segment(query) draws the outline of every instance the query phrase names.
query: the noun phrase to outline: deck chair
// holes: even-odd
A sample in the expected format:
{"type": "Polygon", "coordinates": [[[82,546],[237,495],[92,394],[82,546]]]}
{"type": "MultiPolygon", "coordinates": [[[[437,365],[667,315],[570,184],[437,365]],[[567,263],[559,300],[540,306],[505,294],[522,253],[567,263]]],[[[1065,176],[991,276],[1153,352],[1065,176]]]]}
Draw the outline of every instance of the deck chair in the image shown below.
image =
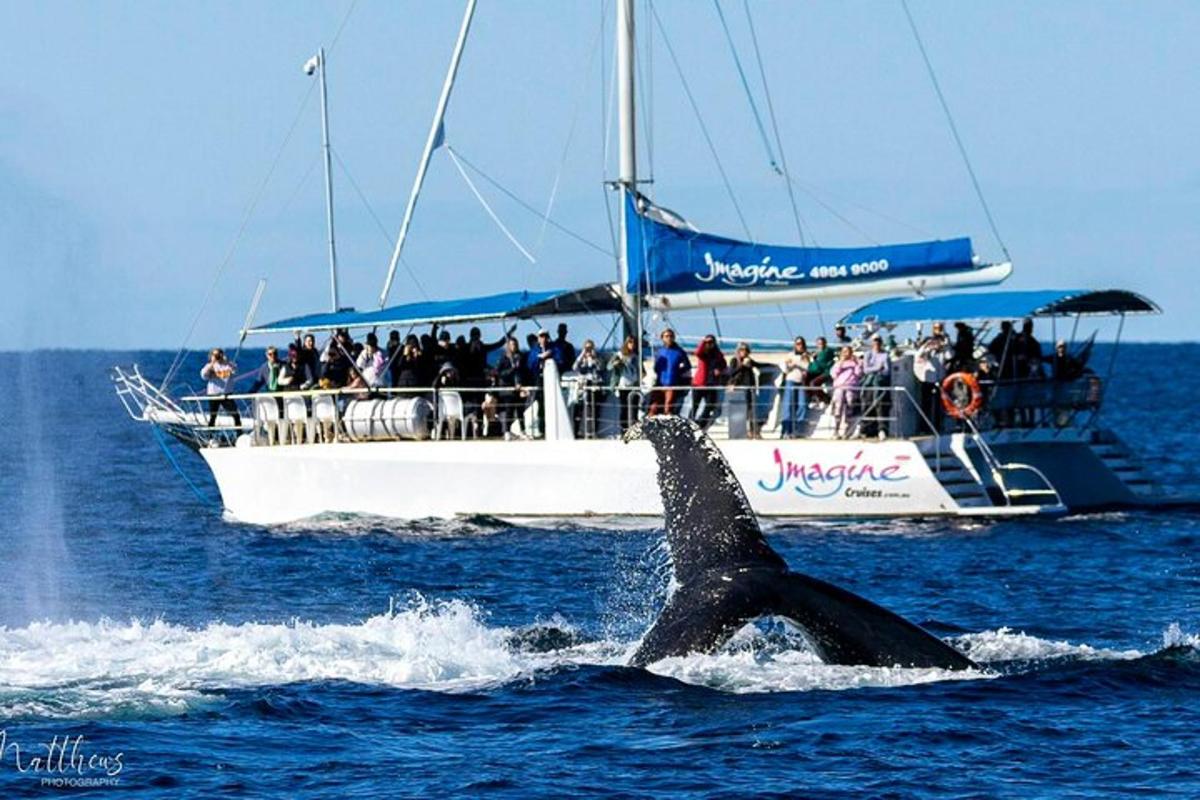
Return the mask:
{"type": "Polygon", "coordinates": [[[312,441],[312,426],[309,420],[307,406],[304,397],[289,397],[284,400],[285,433],[288,443],[297,444],[303,442],[312,441]]]}
{"type": "Polygon", "coordinates": [[[281,437],[279,405],[275,397],[256,397],[253,401],[254,433],[255,444],[271,445],[279,443],[281,437]]]}
{"type": "Polygon", "coordinates": [[[334,397],[327,395],[314,397],[312,405],[312,424],[314,436],[310,437],[310,441],[335,442],[337,438],[338,418],[337,407],[334,397]]]}
{"type": "Polygon", "coordinates": [[[466,439],[465,412],[462,396],[457,392],[446,391],[438,393],[438,415],[435,439],[450,438],[458,434],[461,438],[466,439]]]}

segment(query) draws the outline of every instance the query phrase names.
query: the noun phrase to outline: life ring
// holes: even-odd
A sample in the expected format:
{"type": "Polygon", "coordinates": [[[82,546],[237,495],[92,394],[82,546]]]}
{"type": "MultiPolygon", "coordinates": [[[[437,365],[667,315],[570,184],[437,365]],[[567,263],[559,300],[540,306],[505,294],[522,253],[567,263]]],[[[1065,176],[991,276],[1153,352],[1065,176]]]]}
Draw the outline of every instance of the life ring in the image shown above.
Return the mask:
{"type": "Polygon", "coordinates": [[[983,405],[983,395],[979,381],[973,374],[960,371],[947,376],[941,384],[941,396],[943,408],[948,415],[956,419],[961,419],[974,416],[983,405]],[[970,398],[968,402],[963,403],[963,394],[960,387],[965,387],[970,393],[970,398]]]}

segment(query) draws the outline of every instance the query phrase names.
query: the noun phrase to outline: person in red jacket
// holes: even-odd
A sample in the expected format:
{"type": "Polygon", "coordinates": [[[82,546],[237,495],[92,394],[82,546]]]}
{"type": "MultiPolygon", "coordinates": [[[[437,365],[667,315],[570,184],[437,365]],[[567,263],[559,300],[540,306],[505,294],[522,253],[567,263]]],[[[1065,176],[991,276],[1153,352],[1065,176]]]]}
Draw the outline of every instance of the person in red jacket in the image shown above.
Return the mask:
{"type": "Polygon", "coordinates": [[[714,336],[710,334],[704,337],[695,349],[696,365],[692,377],[692,406],[691,417],[701,429],[708,430],[719,414],[721,406],[721,389],[727,368],[727,362],[714,336]]]}

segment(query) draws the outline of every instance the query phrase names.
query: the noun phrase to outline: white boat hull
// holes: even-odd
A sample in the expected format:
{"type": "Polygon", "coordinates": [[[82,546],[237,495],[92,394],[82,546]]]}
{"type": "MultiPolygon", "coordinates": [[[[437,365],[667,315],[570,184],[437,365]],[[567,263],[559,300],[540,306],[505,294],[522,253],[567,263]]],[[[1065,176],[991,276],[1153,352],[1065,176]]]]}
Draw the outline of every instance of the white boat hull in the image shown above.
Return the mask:
{"type": "MultiPolygon", "coordinates": [[[[228,513],[242,521],[261,524],[283,523],[326,513],[350,513],[409,519],[479,514],[500,517],[619,515],[661,515],[654,452],[648,443],[613,440],[575,441],[481,441],[405,441],[210,448],[200,450],[214,475],[228,513]]],[[[732,440],[718,443],[759,515],[771,517],[856,517],[1036,513],[1039,507],[962,507],[939,482],[913,441],[732,440]]]]}

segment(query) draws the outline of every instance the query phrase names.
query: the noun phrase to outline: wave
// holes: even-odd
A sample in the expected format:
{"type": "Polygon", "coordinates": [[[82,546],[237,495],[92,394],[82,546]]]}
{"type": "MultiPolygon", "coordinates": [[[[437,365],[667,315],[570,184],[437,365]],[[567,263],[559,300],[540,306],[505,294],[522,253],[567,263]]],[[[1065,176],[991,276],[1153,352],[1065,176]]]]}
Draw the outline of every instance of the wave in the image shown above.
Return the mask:
{"type": "MultiPolygon", "coordinates": [[[[481,610],[463,601],[429,602],[418,596],[402,608],[352,624],[319,624],[297,620],[286,623],[209,624],[195,629],[162,621],[36,623],[20,629],[0,628],[0,718],[112,718],[175,715],[222,701],[222,691],[311,682],[333,681],[452,693],[492,690],[508,684],[533,681],[538,674],[576,666],[621,667],[637,643],[607,639],[589,640],[561,617],[518,628],[488,625],[481,610]]],[[[907,686],[939,681],[992,679],[1001,675],[992,665],[1057,660],[1130,660],[1145,655],[1138,650],[1114,650],[1039,638],[1005,628],[959,636],[952,640],[983,668],[965,671],[837,666],[822,663],[799,632],[783,624],[747,625],[719,653],[666,659],[649,666],[650,673],[733,694],[907,686]]],[[[1195,648],[1200,640],[1173,625],[1163,634],[1165,648],[1195,648]]]]}

